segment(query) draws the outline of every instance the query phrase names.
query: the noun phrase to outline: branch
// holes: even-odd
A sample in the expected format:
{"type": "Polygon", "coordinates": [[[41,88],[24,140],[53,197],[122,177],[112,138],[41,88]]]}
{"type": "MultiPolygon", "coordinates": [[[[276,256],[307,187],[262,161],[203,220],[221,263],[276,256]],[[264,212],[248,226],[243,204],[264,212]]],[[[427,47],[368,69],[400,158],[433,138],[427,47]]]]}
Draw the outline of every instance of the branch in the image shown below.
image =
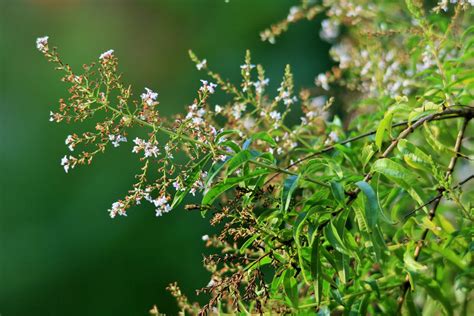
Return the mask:
{"type": "MultiPolygon", "coordinates": [[[[459,109],[455,109],[449,108],[441,112],[431,114],[419,119],[414,123],[410,125],[399,134],[397,138],[393,140],[389,146],[378,159],[386,158],[396,146],[400,140],[406,137],[420,126],[425,123],[441,117],[455,113],[459,115],[458,117],[465,117],[464,123],[462,131],[461,140],[457,140],[455,150],[456,156],[452,158],[450,165],[453,170],[454,164],[457,159],[461,143],[462,137],[464,137],[464,131],[470,118],[472,118],[474,114],[474,107],[464,107],[459,109]],[[453,158],[456,160],[452,163],[453,158]]],[[[349,206],[357,197],[361,190],[357,187],[354,191],[351,192],[345,206],[349,206]]],[[[318,231],[321,231],[332,219],[327,219],[318,226],[318,231]]],[[[366,182],[370,181],[373,175],[369,171],[362,180],[366,182]]],[[[332,213],[332,217],[336,216],[346,209],[343,207],[332,213]]],[[[448,178],[452,171],[452,170],[447,175],[448,178]]]]}
{"type": "MultiPolygon", "coordinates": [[[[353,137],[336,143],[331,145],[326,146],[319,150],[313,153],[303,157],[288,165],[288,166],[283,169],[287,170],[307,160],[315,157],[335,149],[337,145],[344,145],[376,134],[377,130],[373,130],[353,137]]],[[[462,107],[461,109],[455,110],[451,108],[442,112],[431,114],[419,119],[420,120],[425,119],[421,124],[426,121],[431,121],[449,119],[461,117],[472,117],[474,114],[474,108],[470,107],[462,107]]],[[[406,126],[411,124],[415,125],[418,121],[406,121],[392,124],[392,128],[397,127],[406,126]]],[[[275,175],[265,182],[265,186],[275,178],[282,172],[276,172],[275,175]]]]}
{"type": "MultiPolygon", "coordinates": [[[[446,190],[446,188],[440,188],[439,191],[442,192],[424,204],[411,211],[406,214],[405,214],[403,219],[404,221],[409,217],[421,209],[429,205],[438,199],[441,199],[443,195],[443,191],[444,193],[446,190]]],[[[457,184],[457,185],[452,188],[455,189],[456,189],[460,187],[471,180],[474,179],[474,174],[472,175],[471,175],[462,181],[457,184]]]]}
{"type": "MultiPolygon", "coordinates": [[[[455,154],[451,159],[447,170],[445,174],[445,178],[447,181],[450,177],[456,165],[459,155],[466,128],[472,116],[472,113],[470,116],[466,116],[464,120],[461,128],[458,133],[453,151],[455,154]]],[[[398,313],[400,315],[403,304],[405,300],[406,294],[410,286],[409,276],[407,274],[404,284],[402,285],[401,294],[398,300],[398,313]]],[[[413,257],[415,261],[418,261],[423,245],[430,230],[427,227],[423,232],[420,240],[419,240],[415,249],[413,257]]],[[[442,193],[441,196],[433,201],[434,203],[428,214],[428,219],[431,221],[435,217],[437,209],[439,205],[442,198],[442,193]]]]}

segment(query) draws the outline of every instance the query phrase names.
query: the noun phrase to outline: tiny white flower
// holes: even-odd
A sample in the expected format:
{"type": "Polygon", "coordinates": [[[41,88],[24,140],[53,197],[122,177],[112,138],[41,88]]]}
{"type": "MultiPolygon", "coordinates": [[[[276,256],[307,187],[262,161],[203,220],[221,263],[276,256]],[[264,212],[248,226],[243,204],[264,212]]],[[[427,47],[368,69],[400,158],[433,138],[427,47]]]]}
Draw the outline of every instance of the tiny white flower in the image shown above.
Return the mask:
{"type": "Polygon", "coordinates": [[[322,73],[318,75],[316,79],[316,85],[320,86],[326,91],[330,89],[328,82],[328,78],[325,73],[322,73]]]}
{"type": "Polygon", "coordinates": [[[64,169],[67,174],[69,167],[69,161],[66,155],[61,159],[61,165],[64,166],[64,169]]]}
{"type": "Polygon", "coordinates": [[[224,108],[218,105],[215,105],[215,113],[218,114],[222,112],[223,109],[224,108]]]}
{"type": "Polygon", "coordinates": [[[241,117],[242,111],[243,113],[246,109],[246,105],[243,103],[236,103],[232,108],[232,115],[233,115],[235,119],[239,119],[241,117]]]}
{"type": "Polygon", "coordinates": [[[178,191],[181,190],[181,186],[179,182],[178,181],[174,181],[176,182],[173,182],[173,186],[177,192],[178,191]]]}
{"type": "Polygon", "coordinates": [[[331,131],[328,136],[328,138],[325,142],[325,145],[327,145],[334,142],[338,142],[339,140],[338,134],[334,131],[331,131]]]}
{"type": "Polygon", "coordinates": [[[37,48],[40,52],[45,53],[49,50],[48,47],[48,41],[49,37],[47,36],[43,36],[45,37],[41,37],[37,38],[36,43],[37,48]]]}
{"type": "Polygon", "coordinates": [[[217,84],[212,83],[205,80],[200,80],[202,84],[202,85],[199,90],[203,92],[210,92],[208,93],[213,94],[215,91],[216,86],[217,88],[217,84]]]}
{"type": "Polygon", "coordinates": [[[273,111],[269,113],[269,115],[273,120],[277,121],[281,120],[281,113],[280,113],[277,111],[273,111]]]}
{"type": "Polygon", "coordinates": [[[127,216],[125,209],[125,205],[122,202],[118,201],[119,202],[115,202],[112,204],[112,208],[108,210],[111,218],[115,218],[117,214],[123,216],[127,216]]]}
{"type": "Polygon", "coordinates": [[[320,96],[312,98],[310,105],[315,108],[320,108],[324,106],[326,102],[326,96],[320,96]]]}
{"type": "Polygon", "coordinates": [[[65,141],[65,144],[69,146],[68,147],[70,151],[74,151],[74,147],[73,143],[74,139],[72,135],[68,135],[65,141]]]}
{"type": "Polygon", "coordinates": [[[269,79],[267,77],[266,79],[259,81],[253,83],[253,84],[255,88],[255,92],[256,90],[257,94],[262,94],[266,85],[267,87],[269,83],[269,79]]]}
{"type": "Polygon", "coordinates": [[[200,238],[204,241],[208,241],[209,240],[209,236],[206,234],[207,235],[204,235],[200,238]]]}
{"type": "Polygon", "coordinates": [[[101,60],[105,60],[111,58],[113,56],[114,50],[112,49],[109,50],[101,54],[99,58],[101,60]]]}
{"type": "Polygon", "coordinates": [[[199,70],[200,70],[206,67],[207,65],[207,60],[205,59],[203,59],[200,63],[196,64],[196,68],[199,70]]]}
{"type": "Polygon", "coordinates": [[[287,18],[287,21],[291,22],[295,20],[297,14],[300,10],[298,6],[294,6],[290,8],[289,14],[287,18]]]}
{"type": "Polygon", "coordinates": [[[141,94],[141,98],[143,102],[150,106],[154,105],[158,96],[158,93],[155,92],[150,89],[145,87],[145,91],[147,92],[141,94]]]}
{"type": "Polygon", "coordinates": [[[320,36],[323,40],[330,41],[331,41],[338,37],[340,32],[339,27],[339,22],[335,20],[330,19],[326,19],[321,22],[321,27],[320,36]]]}
{"type": "Polygon", "coordinates": [[[119,135],[110,134],[109,136],[109,140],[111,141],[113,146],[116,147],[120,146],[120,142],[127,142],[127,138],[125,136],[119,135]]]}

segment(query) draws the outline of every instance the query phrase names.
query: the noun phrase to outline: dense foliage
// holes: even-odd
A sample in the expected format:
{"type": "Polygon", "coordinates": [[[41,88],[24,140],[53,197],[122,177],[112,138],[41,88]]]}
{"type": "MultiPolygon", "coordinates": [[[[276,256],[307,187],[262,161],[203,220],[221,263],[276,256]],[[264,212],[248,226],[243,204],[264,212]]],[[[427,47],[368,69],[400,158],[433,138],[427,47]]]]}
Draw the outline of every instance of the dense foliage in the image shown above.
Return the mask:
{"type": "MultiPolygon", "coordinates": [[[[202,212],[221,233],[214,236],[202,236],[207,246],[216,249],[216,253],[205,258],[204,265],[212,274],[209,284],[197,292],[209,295],[209,303],[204,306],[189,302],[176,283],[168,286],[184,314],[252,313],[382,314],[473,314],[473,193],[468,184],[474,177],[472,163],[474,147],[470,119],[474,116],[473,27],[471,1],[441,1],[434,7],[415,1],[319,1],[303,0],[299,6],[292,7],[287,18],[261,33],[262,39],[273,43],[291,24],[303,19],[314,20],[323,15],[320,36],[332,44],[331,55],[336,63],[330,71],[316,76],[315,87],[296,90],[290,66],[286,68],[281,82],[274,93],[268,91],[269,83],[262,65],[253,65],[248,51],[241,69],[242,81],[236,84],[225,80],[192,52],[189,56],[210,79],[202,80],[195,100],[187,108],[187,112],[170,120],[160,116],[158,94],[148,87],[135,101],[131,87],[123,82],[113,49],[100,55],[99,62],[86,65],[79,71],[63,63],[55,48],[50,48],[47,37],[37,39],[37,47],[64,75],[63,79],[69,86],[69,98],[60,100],[59,110],[51,113],[51,122],[94,122],[95,130],[70,134],[65,141],[71,152],[60,162],[66,172],[79,165],[90,164],[95,156],[110,147],[118,147],[134,136],[132,150],[143,163],[136,182],[125,197],[111,205],[110,216],[126,216],[131,207],[145,201],[152,204],[158,217],[179,207],[186,195],[202,192],[202,204],[184,206],[186,210],[202,212]],[[228,96],[227,104],[215,105],[211,96],[219,90],[228,96]],[[343,121],[331,109],[336,107],[341,110],[343,121]]],[[[150,312],[159,314],[155,306],[150,312]]]]}

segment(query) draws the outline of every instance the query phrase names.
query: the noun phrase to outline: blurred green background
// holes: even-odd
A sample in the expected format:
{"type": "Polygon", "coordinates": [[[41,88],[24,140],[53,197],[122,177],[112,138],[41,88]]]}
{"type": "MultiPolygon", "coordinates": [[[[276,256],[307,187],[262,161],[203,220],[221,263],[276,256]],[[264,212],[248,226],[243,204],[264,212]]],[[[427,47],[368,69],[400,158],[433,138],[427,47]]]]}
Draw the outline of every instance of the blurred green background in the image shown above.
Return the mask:
{"type": "Polygon", "coordinates": [[[110,219],[107,212],[112,202],[124,195],[132,183],[138,163],[127,144],[98,157],[91,167],[75,169],[67,175],[58,163],[67,150],[63,140],[75,127],[48,122],[50,108],[56,108],[58,99],[67,95],[65,85],[58,80],[60,76],[36,50],[35,39],[39,36],[50,35],[50,45],[58,46],[65,62],[77,68],[81,63],[96,61],[101,52],[114,48],[126,81],[132,84],[136,96],[147,86],[158,91],[161,112],[168,115],[179,111],[192,102],[201,77],[186,55],[190,47],[225,77],[237,79],[246,48],[252,49],[254,62],[266,66],[272,89],[276,89],[286,63],[292,64],[298,87],[313,87],[314,75],[329,68],[328,45],[319,41],[317,23],[304,21],[292,28],[273,45],[259,41],[259,32],[286,15],[294,1],[276,0],[192,0],[118,1],[39,0],[0,0],[0,173],[1,181],[0,204],[0,312],[1,316],[42,315],[146,315],[154,303],[163,313],[176,314],[175,302],[164,288],[171,282],[178,281],[185,293],[192,299],[204,300],[194,295],[194,289],[208,284],[209,276],[201,266],[202,254],[207,252],[200,236],[209,233],[209,220],[180,209],[160,218],[155,218],[153,208],[146,205],[132,210],[127,218],[110,219]]]}

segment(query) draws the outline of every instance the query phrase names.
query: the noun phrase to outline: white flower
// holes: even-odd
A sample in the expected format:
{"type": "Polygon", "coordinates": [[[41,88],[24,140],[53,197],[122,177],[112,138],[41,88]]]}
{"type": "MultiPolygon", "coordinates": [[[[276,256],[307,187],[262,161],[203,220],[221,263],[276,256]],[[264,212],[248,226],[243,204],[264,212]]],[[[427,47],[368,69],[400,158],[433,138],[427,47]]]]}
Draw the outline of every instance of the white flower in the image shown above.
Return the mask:
{"type": "Polygon", "coordinates": [[[243,113],[246,109],[246,105],[243,103],[236,103],[232,108],[232,115],[233,115],[235,119],[239,119],[241,117],[242,111],[243,113]]]}
{"type": "Polygon", "coordinates": [[[275,121],[273,125],[273,128],[276,129],[280,126],[279,125],[281,118],[281,113],[280,113],[277,111],[273,111],[269,113],[269,116],[275,121]]]}
{"type": "Polygon", "coordinates": [[[245,71],[245,73],[247,76],[250,75],[250,70],[254,68],[256,66],[252,64],[244,64],[239,67],[243,70],[241,71],[245,71]]]}
{"type": "Polygon", "coordinates": [[[291,22],[294,21],[296,16],[299,11],[300,10],[298,6],[294,6],[290,8],[289,14],[287,18],[287,21],[291,22]]]}
{"type": "Polygon", "coordinates": [[[168,202],[168,198],[165,196],[163,195],[157,199],[153,200],[153,202],[156,208],[156,216],[162,216],[164,212],[165,213],[168,213],[172,209],[170,205],[166,202],[168,202]]]}
{"type": "Polygon", "coordinates": [[[173,187],[174,187],[176,191],[180,191],[182,189],[180,183],[178,181],[174,181],[176,182],[173,182],[173,187]]]}
{"type": "Polygon", "coordinates": [[[339,44],[334,46],[333,46],[330,51],[331,55],[332,55],[335,61],[339,61],[340,65],[339,65],[341,69],[345,69],[349,67],[352,58],[349,54],[349,51],[350,47],[346,44],[339,44]]]}
{"type": "Polygon", "coordinates": [[[72,135],[68,135],[65,141],[65,144],[69,146],[68,147],[70,151],[74,151],[74,143],[73,145],[74,137],[72,135]]]}
{"type": "Polygon", "coordinates": [[[75,163],[72,163],[72,160],[75,160],[75,158],[71,156],[67,157],[67,155],[65,155],[61,160],[61,167],[62,165],[66,173],[68,173],[68,171],[70,168],[74,168],[75,163]]]}
{"type": "Polygon", "coordinates": [[[209,236],[207,234],[205,235],[204,235],[201,237],[203,241],[208,241],[209,240],[209,236]]]}
{"type": "Polygon", "coordinates": [[[147,92],[141,94],[141,98],[143,102],[150,106],[156,104],[156,100],[158,96],[158,93],[155,92],[150,89],[145,87],[145,91],[147,92]]]}
{"type": "Polygon", "coordinates": [[[200,70],[206,67],[207,65],[207,60],[205,59],[203,59],[200,63],[196,64],[196,68],[199,70],[200,70]]]}
{"type": "Polygon", "coordinates": [[[156,141],[152,142],[154,143],[145,141],[137,137],[132,141],[137,145],[133,147],[132,152],[135,153],[139,153],[142,149],[144,152],[144,157],[147,158],[152,156],[156,157],[159,153],[159,149],[156,145],[157,143],[156,141]]]}
{"type": "Polygon", "coordinates": [[[113,56],[114,50],[112,49],[109,50],[101,54],[99,58],[101,60],[105,60],[111,58],[113,56]]]}
{"type": "Polygon", "coordinates": [[[320,96],[312,98],[310,105],[315,108],[320,108],[324,106],[326,102],[326,96],[320,96]]]}
{"type": "Polygon", "coordinates": [[[119,202],[115,202],[112,204],[112,208],[108,210],[111,218],[115,218],[117,214],[123,216],[127,216],[126,212],[125,211],[125,206],[122,202],[118,201],[119,202]]]}
{"type": "Polygon", "coordinates": [[[323,73],[322,73],[318,75],[316,79],[316,85],[321,86],[325,91],[329,90],[328,77],[323,73]]]}
{"type": "Polygon", "coordinates": [[[339,140],[339,138],[336,132],[332,131],[331,131],[328,136],[328,138],[325,142],[325,145],[327,145],[334,142],[338,142],[339,140]]]}
{"type": "Polygon", "coordinates": [[[50,116],[49,121],[51,122],[55,121],[55,115],[51,110],[50,112],[50,116]]]}
{"type": "Polygon", "coordinates": [[[324,40],[328,41],[332,41],[333,40],[339,36],[339,22],[335,20],[327,19],[326,19],[321,22],[321,26],[320,37],[324,40]]]}
{"type": "Polygon", "coordinates": [[[273,120],[277,121],[281,120],[281,113],[280,113],[277,111],[273,111],[269,113],[269,115],[273,120]]]}
{"type": "Polygon", "coordinates": [[[127,138],[126,137],[119,134],[119,135],[110,134],[109,137],[109,139],[112,143],[114,147],[118,147],[120,142],[127,142],[127,138]]]}
{"type": "Polygon", "coordinates": [[[218,155],[216,158],[217,160],[224,161],[227,159],[227,156],[222,154],[223,155],[218,155]]]}
{"type": "Polygon", "coordinates": [[[266,85],[267,87],[269,83],[269,79],[267,77],[266,79],[255,82],[253,84],[257,93],[258,94],[262,94],[266,85]]]}
{"type": "Polygon", "coordinates": [[[215,105],[215,113],[218,114],[222,112],[223,109],[224,108],[218,105],[215,105]]]}
{"type": "Polygon", "coordinates": [[[252,130],[255,126],[255,119],[251,117],[247,116],[243,121],[243,125],[245,129],[250,130],[252,130]]]}
{"type": "Polygon", "coordinates": [[[64,168],[65,172],[68,173],[69,167],[69,161],[66,155],[61,159],[61,164],[64,168]]]}
{"type": "Polygon", "coordinates": [[[43,36],[45,37],[41,37],[37,38],[36,42],[36,46],[39,51],[43,53],[46,53],[48,50],[48,41],[49,37],[47,36],[43,36]]]}
{"type": "Polygon", "coordinates": [[[217,84],[212,83],[205,80],[200,80],[203,85],[201,86],[199,90],[203,92],[210,92],[208,93],[213,94],[215,91],[216,86],[217,88],[217,84]]]}

